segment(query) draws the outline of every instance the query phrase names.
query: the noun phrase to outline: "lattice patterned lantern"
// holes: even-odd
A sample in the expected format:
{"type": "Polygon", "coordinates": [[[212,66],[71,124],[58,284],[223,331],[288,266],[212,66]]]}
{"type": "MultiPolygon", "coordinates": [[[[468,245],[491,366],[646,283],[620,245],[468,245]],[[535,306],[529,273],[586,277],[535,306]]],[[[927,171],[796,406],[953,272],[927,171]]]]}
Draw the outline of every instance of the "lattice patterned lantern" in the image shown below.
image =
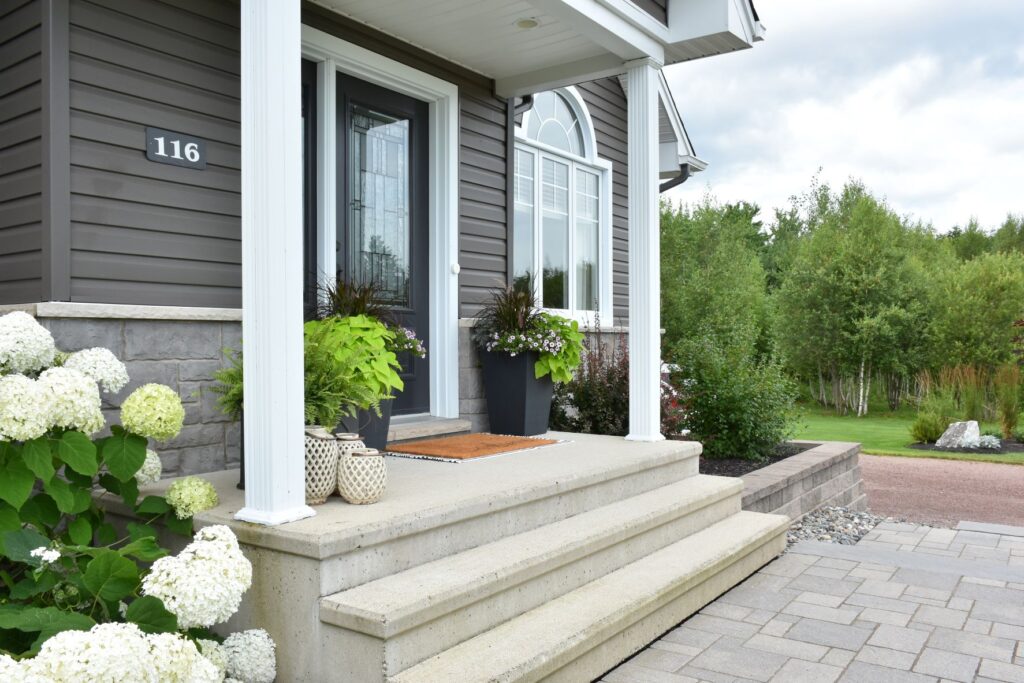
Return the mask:
{"type": "Polygon", "coordinates": [[[348,456],[339,458],[337,478],[338,489],[343,499],[352,504],[368,504],[378,502],[383,495],[387,482],[387,469],[385,458],[378,450],[370,448],[350,450],[348,456]]]}
{"type": "Polygon", "coordinates": [[[310,426],[305,429],[306,503],[313,505],[323,504],[335,489],[338,473],[338,443],[333,434],[322,427],[316,426],[310,426]]]}
{"type": "Polygon", "coordinates": [[[366,447],[360,436],[355,433],[339,433],[335,435],[338,443],[339,459],[343,459],[348,456],[351,451],[358,449],[365,449],[366,447]]]}

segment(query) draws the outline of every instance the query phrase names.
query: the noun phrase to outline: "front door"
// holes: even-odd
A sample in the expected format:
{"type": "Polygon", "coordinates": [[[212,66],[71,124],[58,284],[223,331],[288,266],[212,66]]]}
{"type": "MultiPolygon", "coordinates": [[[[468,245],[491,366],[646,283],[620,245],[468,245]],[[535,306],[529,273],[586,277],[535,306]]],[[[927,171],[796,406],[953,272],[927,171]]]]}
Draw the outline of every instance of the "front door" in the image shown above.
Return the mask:
{"type": "MultiPolygon", "coordinates": [[[[429,349],[428,210],[428,104],[340,73],[337,80],[338,176],[337,277],[351,281],[376,283],[400,323],[413,330],[429,349]]],[[[402,354],[404,390],[395,400],[393,414],[429,413],[429,361],[402,354]]]]}

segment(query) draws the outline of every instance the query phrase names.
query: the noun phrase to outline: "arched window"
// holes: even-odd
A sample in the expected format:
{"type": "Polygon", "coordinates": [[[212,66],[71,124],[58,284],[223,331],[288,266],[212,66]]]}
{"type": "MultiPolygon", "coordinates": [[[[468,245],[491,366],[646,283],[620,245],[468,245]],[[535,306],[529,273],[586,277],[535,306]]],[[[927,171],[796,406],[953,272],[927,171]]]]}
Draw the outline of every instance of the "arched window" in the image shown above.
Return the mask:
{"type": "Polygon", "coordinates": [[[514,279],[519,282],[532,281],[543,307],[565,312],[582,319],[588,319],[598,312],[610,317],[610,223],[610,192],[607,188],[611,164],[597,158],[593,127],[583,101],[572,88],[535,94],[532,108],[525,113],[517,134],[515,158],[515,218],[512,243],[514,279]]]}

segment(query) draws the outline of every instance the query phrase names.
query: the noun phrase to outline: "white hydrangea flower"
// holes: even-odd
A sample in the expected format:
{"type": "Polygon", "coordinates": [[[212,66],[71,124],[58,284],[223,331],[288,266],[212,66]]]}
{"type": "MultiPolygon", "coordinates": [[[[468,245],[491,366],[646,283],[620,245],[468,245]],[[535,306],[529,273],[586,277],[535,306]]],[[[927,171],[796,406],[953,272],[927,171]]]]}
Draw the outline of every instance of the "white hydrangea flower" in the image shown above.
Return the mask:
{"type": "Polygon", "coordinates": [[[231,634],[222,644],[228,655],[227,673],[230,680],[236,680],[242,683],[273,683],[276,676],[276,666],[275,643],[264,629],[254,629],[231,634]]]}
{"type": "Polygon", "coordinates": [[[53,365],[56,349],[52,335],[29,314],[19,310],[0,316],[0,373],[36,373],[53,365]]]}
{"type": "Polygon", "coordinates": [[[142,594],[158,597],[168,610],[177,616],[180,629],[186,629],[198,626],[209,626],[226,621],[237,611],[243,593],[251,586],[252,574],[251,564],[240,551],[236,537],[227,526],[218,525],[202,528],[190,544],[178,555],[158,559],[142,583],[142,594]]]}
{"type": "Polygon", "coordinates": [[[133,624],[109,623],[95,626],[88,631],[63,631],[49,638],[43,645],[38,655],[26,663],[29,672],[45,680],[57,683],[77,683],[81,681],[102,681],[106,683],[133,683],[155,681],[150,664],[150,646],[143,633],[133,624]]]}
{"type": "Polygon", "coordinates": [[[18,374],[0,377],[0,440],[28,441],[44,435],[50,428],[49,406],[41,386],[36,381],[18,374]]]}
{"type": "Polygon", "coordinates": [[[154,670],[154,680],[163,683],[220,683],[225,676],[213,662],[202,654],[193,642],[175,633],[150,634],[147,639],[151,649],[151,663],[154,670]]]}
{"type": "Polygon", "coordinates": [[[99,389],[96,382],[78,370],[56,366],[42,373],[38,381],[48,407],[49,420],[53,426],[69,429],[75,429],[90,435],[102,429],[105,423],[101,408],[99,389]]]}
{"type": "Polygon", "coordinates": [[[29,556],[40,558],[42,564],[50,564],[60,559],[61,553],[57,550],[49,548],[45,546],[41,546],[30,551],[29,556]]]}
{"type": "Polygon", "coordinates": [[[171,505],[179,519],[186,519],[198,513],[215,507],[219,501],[216,489],[207,480],[194,476],[176,480],[168,489],[166,495],[167,502],[171,505]]]}
{"type": "Polygon", "coordinates": [[[0,681],[7,683],[47,683],[46,680],[29,672],[28,667],[26,662],[20,662],[5,654],[0,653],[0,681]]]}
{"type": "Polygon", "coordinates": [[[157,482],[161,479],[162,473],[162,462],[158,454],[151,449],[147,449],[145,461],[140,469],[135,476],[137,482],[139,486],[146,486],[157,482]]]}
{"type": "Polygon", "coordinates": [[[176,437],[180,432],[184,422],[185,412],[179,395],[172,389],[164,385],[150,383],[140,387],[131,393],[121,406],[121,422],[125,429],[136,434],[159,441],[164,441],[176,437]]]}
{"type": "Polygon", "coordinates": [[[115,393],[126,387],[129,377],[126,366],[108,348],[96,347],[78,351],[70,354],[64,362],[62,366],[80,371],[98,383],[104,392],[115,393]]]}
{"type": "Polygon", "coordinates": [[[197,642],[201,655],[207,659],[217,668],[220,678],[223,679],[226,675],[228,663],[228,654],[223,645],[213,640],[199,639],[197,642]]]}

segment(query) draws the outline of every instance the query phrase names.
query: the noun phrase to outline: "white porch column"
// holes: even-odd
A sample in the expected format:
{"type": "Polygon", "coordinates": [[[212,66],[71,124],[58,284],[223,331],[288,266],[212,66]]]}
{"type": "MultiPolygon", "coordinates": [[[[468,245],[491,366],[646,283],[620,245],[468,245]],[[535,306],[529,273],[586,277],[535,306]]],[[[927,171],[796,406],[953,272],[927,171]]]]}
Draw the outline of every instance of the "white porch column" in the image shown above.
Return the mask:
{"type": "Polygon", "coordinates": [[[245,507],[236,514],[237,519],[270,525],[293,521],[315,514],[305,503],[303,412],[303,281],[300,0],[241,0],[241,104],[243,340],[245,435],[245,507]]]}
{"type": "Polygon", "coordinates": [[[656,441],[664,438],[660,432],[660,250],[658,185],[659,144],[658,103],[660,63],[646,58],[627,63],[628,107],[628,131],[629,311],[629,432],[627,440],[656,441]]]}

